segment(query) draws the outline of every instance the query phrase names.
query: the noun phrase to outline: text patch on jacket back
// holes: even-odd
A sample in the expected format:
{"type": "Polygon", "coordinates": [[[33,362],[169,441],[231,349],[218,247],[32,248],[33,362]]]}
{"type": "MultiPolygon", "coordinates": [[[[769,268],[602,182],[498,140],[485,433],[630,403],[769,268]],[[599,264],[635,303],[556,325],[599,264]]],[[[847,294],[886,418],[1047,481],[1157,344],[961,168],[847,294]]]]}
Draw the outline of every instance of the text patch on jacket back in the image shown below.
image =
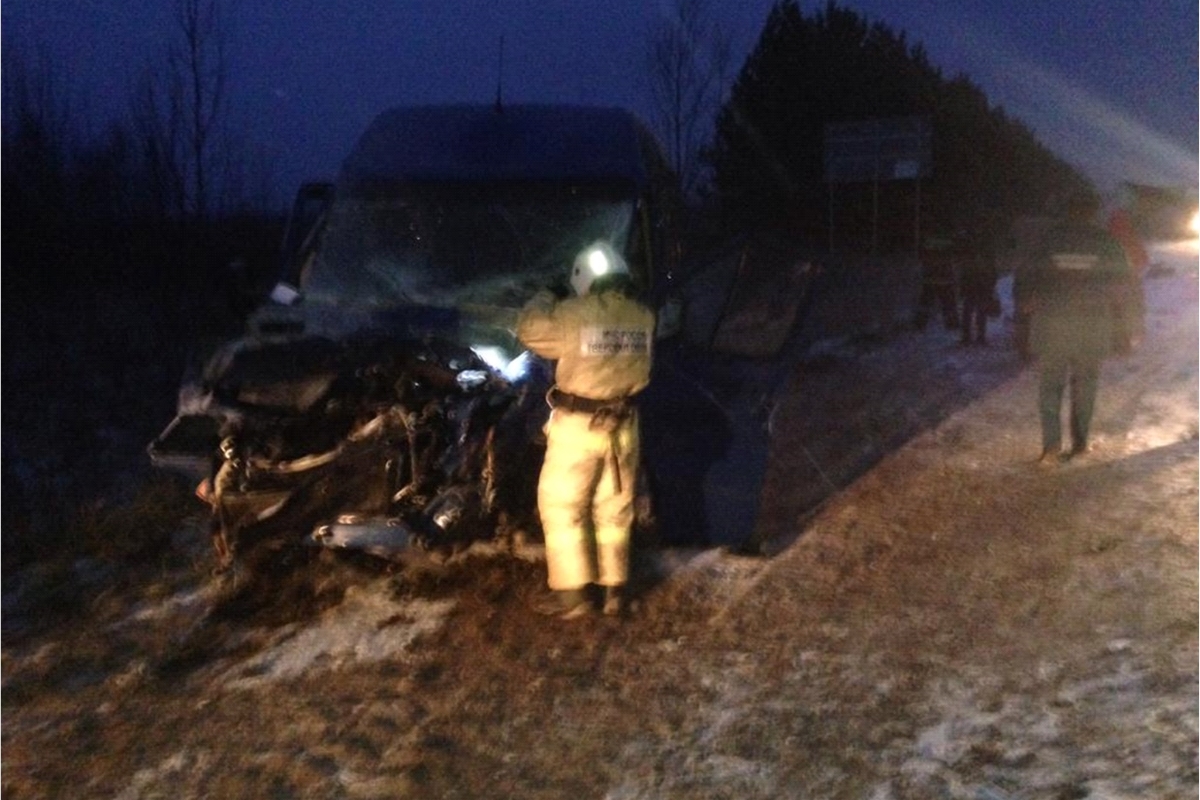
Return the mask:
{"type": "Polygon", "coordinates": [[[586,326],[582,328],[580,338],[581,354],[585,356],[644,355],[649,354],[650,340],[649,332],[643,329],[624,329],[601,326],[586,326]]]}
{"type": "Polygon", "coordinates": [[[1055,269],[1071,271],[1085,271],[1094,269],[1098,264],[1100,260],[1098,256],[1093,254],[1067,252],[1065,253],[1054,253],[1051,257],[1055,269]]]}

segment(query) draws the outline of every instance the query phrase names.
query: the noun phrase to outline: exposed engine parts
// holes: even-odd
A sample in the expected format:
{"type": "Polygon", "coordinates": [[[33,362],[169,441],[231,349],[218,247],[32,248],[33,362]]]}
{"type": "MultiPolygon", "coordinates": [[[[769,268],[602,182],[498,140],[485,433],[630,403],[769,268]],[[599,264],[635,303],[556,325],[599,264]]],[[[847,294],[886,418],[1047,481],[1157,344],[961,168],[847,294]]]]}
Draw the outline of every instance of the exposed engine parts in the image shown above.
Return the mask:
{"type": "MultiPolygon", "coordinates": [[[[245,356],[258,361],[259,347],[220,353],[210,364],[193,413],[211,421],[216,443],[211,452],[212,466],[198,494],[213,506],[212,533],[219,569],[227,567],[244,551],[261,546],[304,543],[365,551],[384,558],[401,559],[405,553],[451,548],[495,535],[500,520],[535,520],[533,485],[541,455],[538,432],[544,416],[541,392],[526,385],[518,387],[492,375],[470,350],[448,345],[360,340],[337,347],[325,342],[292,342],[288,352],[295,375],[277,367],[269,382],[243,369],[245,356]]],[[[171,426],[151,449],[165,460],[172,456],[171,426]]]]}

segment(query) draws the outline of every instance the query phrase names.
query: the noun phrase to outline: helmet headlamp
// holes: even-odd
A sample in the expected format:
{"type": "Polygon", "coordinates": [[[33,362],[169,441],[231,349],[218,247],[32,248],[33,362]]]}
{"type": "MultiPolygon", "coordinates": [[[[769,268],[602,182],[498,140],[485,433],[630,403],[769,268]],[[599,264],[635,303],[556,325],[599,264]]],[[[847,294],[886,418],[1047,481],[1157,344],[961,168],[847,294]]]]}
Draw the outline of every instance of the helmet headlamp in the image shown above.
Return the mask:
{"type": "Polygon", "coordinates": [[[628,274],[628,268],[623,259],[606,242],[598,241],[579,252],[575,260],[571,274],[571,285],[577,295],[582,296],[588,293],[594,281],[602,277],[613,274],[628,274]]]}
{"type": "Polygon", "coordinates": [[[594,276],[597,277],[604,275],[609,271],[610,264],[606,254],[599,248],[592,248],[587,255],[587,260],[588,266],[594,276]]]}

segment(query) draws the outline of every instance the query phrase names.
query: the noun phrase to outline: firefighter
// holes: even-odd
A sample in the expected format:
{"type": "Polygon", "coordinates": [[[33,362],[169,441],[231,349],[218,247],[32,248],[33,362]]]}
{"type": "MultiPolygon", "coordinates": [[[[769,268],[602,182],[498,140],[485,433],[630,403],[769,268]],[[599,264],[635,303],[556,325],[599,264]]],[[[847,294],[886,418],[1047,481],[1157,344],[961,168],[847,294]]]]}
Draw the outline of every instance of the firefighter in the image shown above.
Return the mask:
{"type": "Polygon", "coordinates": [[[573,263],[570,281],[575,296],[560,299],[547,289],[540,292],[520,312],[516,336],[534,353],[555,363],[554,384],[546,396],[552,412],[546,425],[547,447],[538,485],[538,504],[545,540],[551,600],[538,610],[568,619],[584,615],[593,608],[587,592],[591,583],[604,587],[603,613],[618,616],[624,609],[639,454],[639,432],[635,396],[649,383],[655,318],[652,310],[636,299],[626,263],[610,247],[601,243],[585,249],[573,263]]]}

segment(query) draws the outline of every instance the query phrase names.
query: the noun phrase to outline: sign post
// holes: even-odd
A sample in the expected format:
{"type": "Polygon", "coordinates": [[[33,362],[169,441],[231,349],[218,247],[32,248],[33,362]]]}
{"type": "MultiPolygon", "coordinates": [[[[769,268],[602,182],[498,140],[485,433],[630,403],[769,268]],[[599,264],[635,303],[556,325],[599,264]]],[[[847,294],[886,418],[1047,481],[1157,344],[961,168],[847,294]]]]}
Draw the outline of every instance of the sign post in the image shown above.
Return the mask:
{"type": "Polygon", "coordinates": [[[913,180],[915,185],[915,211],[914,226],[915,246],[919,247],[920,233],[920,180],[930,174],[932,160],[931,123],[928,117],[912,116],[826,124],[824,141],[824,178],[829,187],[829,226],[830,250],[834,250],[834,185],[841,183],[872,182],[872,255],[878,243],[879,185],[880,181],[913,180]]]}

